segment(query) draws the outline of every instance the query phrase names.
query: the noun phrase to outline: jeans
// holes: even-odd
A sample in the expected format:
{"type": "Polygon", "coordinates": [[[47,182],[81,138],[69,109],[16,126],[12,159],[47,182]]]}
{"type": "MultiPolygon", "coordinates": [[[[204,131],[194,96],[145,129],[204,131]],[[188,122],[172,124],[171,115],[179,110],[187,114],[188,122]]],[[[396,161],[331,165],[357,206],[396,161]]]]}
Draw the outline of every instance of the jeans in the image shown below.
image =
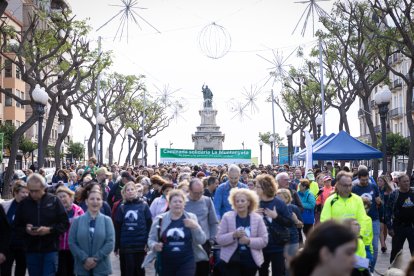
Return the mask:
{"type": "Polygon", "coordinates": [[[257,271],[257,267],[251,267],[245,266],[241,263],[239,263],[233,262],[235,263],[228,262],[230,263],[225,263],[223,267],[223,275],[236,276],[255,276],[257,271]]]}
{"type": "Polygon", "coordinates": [[[380,232],[380,223],[379,219],[372,221],[373,233],[373,239],[372,243],[373,247],[373,260],[371,265],[370,263],[370,271],[373,272],[376,264],[378,253],[379,240],[380,232]]]}
{"type": "Polygon", "coordinates": [[[259,276],[268,276],[269,274],[269,269],[270,261],[272,264],[272,276],[281,276],[285,275],[285,260],[283,252],[278,252],[276,253],[263,253],[264,257],[264,261],[260,268],[259,269],[259,276]]]}
{"type": "Polygon", "coordinates": [[[392,247],[390,259],[390,263],[392,263],[398,252],[402,249],[406,239],[408,240],[410,252],[412,257],[414,254],[414,226],[410,226],[394,225],[393,229],[394,231],[394,235],[392,238],[392,247]]]}
{"type": "Polygon", "coordinates": [[[57,275],[62,276],[74,276],[74,260],[72,254],[70,250],[60,250],[58,253],[58,264],[57,275]]]}
{"type": "Polygon", "coordinates": [[[56,274],[58,261],[58,253],[55,251],[51,252],[45,253],[26,253],[26,259],[28,271],[30,276],[53,276],[56,274]]]}
{"type": "Polygon", "coordinates": [[[143,276],[145,275],[145,271],[141,266],[146,254],[145,252],[137,252],[133,253],[120,253],[120,264],[121,276],[143,276]]]}
{"type": "Polygon", "coordinates": [[[12,274],[12,269],[13,263],[15,260],[16,265],[15,266],[15,270],[13,275],[18,276],[25,276],[26,272],[26,258],[25,253],[23,249],[10,248],[10,250],[6,255],[6,260],[5,262],[1,264],[0,273],[0,275],[5,276],[11,276],[12,274]]]}

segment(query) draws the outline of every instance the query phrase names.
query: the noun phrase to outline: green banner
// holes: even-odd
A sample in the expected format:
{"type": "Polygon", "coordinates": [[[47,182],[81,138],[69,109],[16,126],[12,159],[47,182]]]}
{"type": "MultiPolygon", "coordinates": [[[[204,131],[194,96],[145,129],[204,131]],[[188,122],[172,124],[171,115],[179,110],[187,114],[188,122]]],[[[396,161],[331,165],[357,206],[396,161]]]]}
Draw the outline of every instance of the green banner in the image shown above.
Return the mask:
{"type": "Polygon", "coordinates": [[[0,133],[0,162],[4,161],[3,160],[3,153],[4,137],[4,133],[0,133]]]}
{"type": "Polygon", "coordinates": [[[179,163],[195,164],[199,163],[216,164],[243,163],[251,163],[251,150],[194,150],[180,149],[160,148],[160,154],[161,162],[166,163],[170,163],[174,162],[179,163]]]}

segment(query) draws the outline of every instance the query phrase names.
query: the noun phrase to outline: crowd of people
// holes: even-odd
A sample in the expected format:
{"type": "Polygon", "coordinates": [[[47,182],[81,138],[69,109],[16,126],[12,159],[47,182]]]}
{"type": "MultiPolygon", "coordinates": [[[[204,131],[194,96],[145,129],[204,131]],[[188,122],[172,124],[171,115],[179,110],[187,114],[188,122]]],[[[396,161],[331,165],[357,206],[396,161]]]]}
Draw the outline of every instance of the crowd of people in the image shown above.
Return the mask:
{"type": "Polygon", "coordinates": [[[370,275],[374,272],[379,252],[387,253],[386,239],[391,237],[390,262],[394,260],[408,239],[411,255],[414,255],[414,193],[410,184],[410,176],[403,174],[397,176],[381,175],[375,180],[364,165],[351,169],[327,162],[326,166],[306,171],[303,167],[242,165],[198,166],[159,165],[150,167],[138,166],[98,166],[96,159],[91,157],[86,166],[68,166],[57,170],[49,184],[44,174],[27,169],[25,178],[12,181],[12,200],[1,200],[0,217],[0,276],[25,275],[27,270],[30,276],[57,275],[109,275],[113,273],[110,255],[114,253],[119,259],[121,275],[178,275],[182,276],[205,275],[294,275],[370,275]]]}

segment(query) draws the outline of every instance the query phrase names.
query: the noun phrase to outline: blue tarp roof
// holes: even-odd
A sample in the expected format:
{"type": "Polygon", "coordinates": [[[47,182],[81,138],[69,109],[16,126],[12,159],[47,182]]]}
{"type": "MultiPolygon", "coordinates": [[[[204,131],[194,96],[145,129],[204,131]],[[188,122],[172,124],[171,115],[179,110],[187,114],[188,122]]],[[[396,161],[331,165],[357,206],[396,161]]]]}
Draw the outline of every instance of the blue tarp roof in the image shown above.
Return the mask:
{"type": "Polygon", "coordinates": [[[316,160],[366,160],[378,158],[382,158],[383,156],[382,152],[358,140],[351,136],[345,131],[340,131],[339,133],[328,139],[324,139],[326,140],[313,149],[313,159],[316,160]]]}
{"type": "MultiPolygon", "coordinates": [[[[335,134],[331,133],[333,134],[328,135],[330,136],[323,135],[312,144],[313,149],[319,145],[323,143],[328,139],[334,136],[335,134]]],[[[294,160],[305,160],[306,158],[306,148],[305,148],[301,150],[294,155],[294,160]]]]}

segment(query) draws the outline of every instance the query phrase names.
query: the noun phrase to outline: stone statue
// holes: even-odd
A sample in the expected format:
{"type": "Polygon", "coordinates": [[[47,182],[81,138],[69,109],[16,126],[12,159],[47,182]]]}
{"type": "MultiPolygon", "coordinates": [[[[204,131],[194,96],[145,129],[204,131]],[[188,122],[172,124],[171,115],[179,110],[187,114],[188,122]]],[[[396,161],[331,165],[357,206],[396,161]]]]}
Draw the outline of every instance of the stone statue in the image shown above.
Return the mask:
{"type": "Polygon", "coordinates": [[[204,107],[212,107],[212,102],[213,94],[212,92],[207,85],[203,85],[202,88],[203,97],[204,101],[204,107]]]}

